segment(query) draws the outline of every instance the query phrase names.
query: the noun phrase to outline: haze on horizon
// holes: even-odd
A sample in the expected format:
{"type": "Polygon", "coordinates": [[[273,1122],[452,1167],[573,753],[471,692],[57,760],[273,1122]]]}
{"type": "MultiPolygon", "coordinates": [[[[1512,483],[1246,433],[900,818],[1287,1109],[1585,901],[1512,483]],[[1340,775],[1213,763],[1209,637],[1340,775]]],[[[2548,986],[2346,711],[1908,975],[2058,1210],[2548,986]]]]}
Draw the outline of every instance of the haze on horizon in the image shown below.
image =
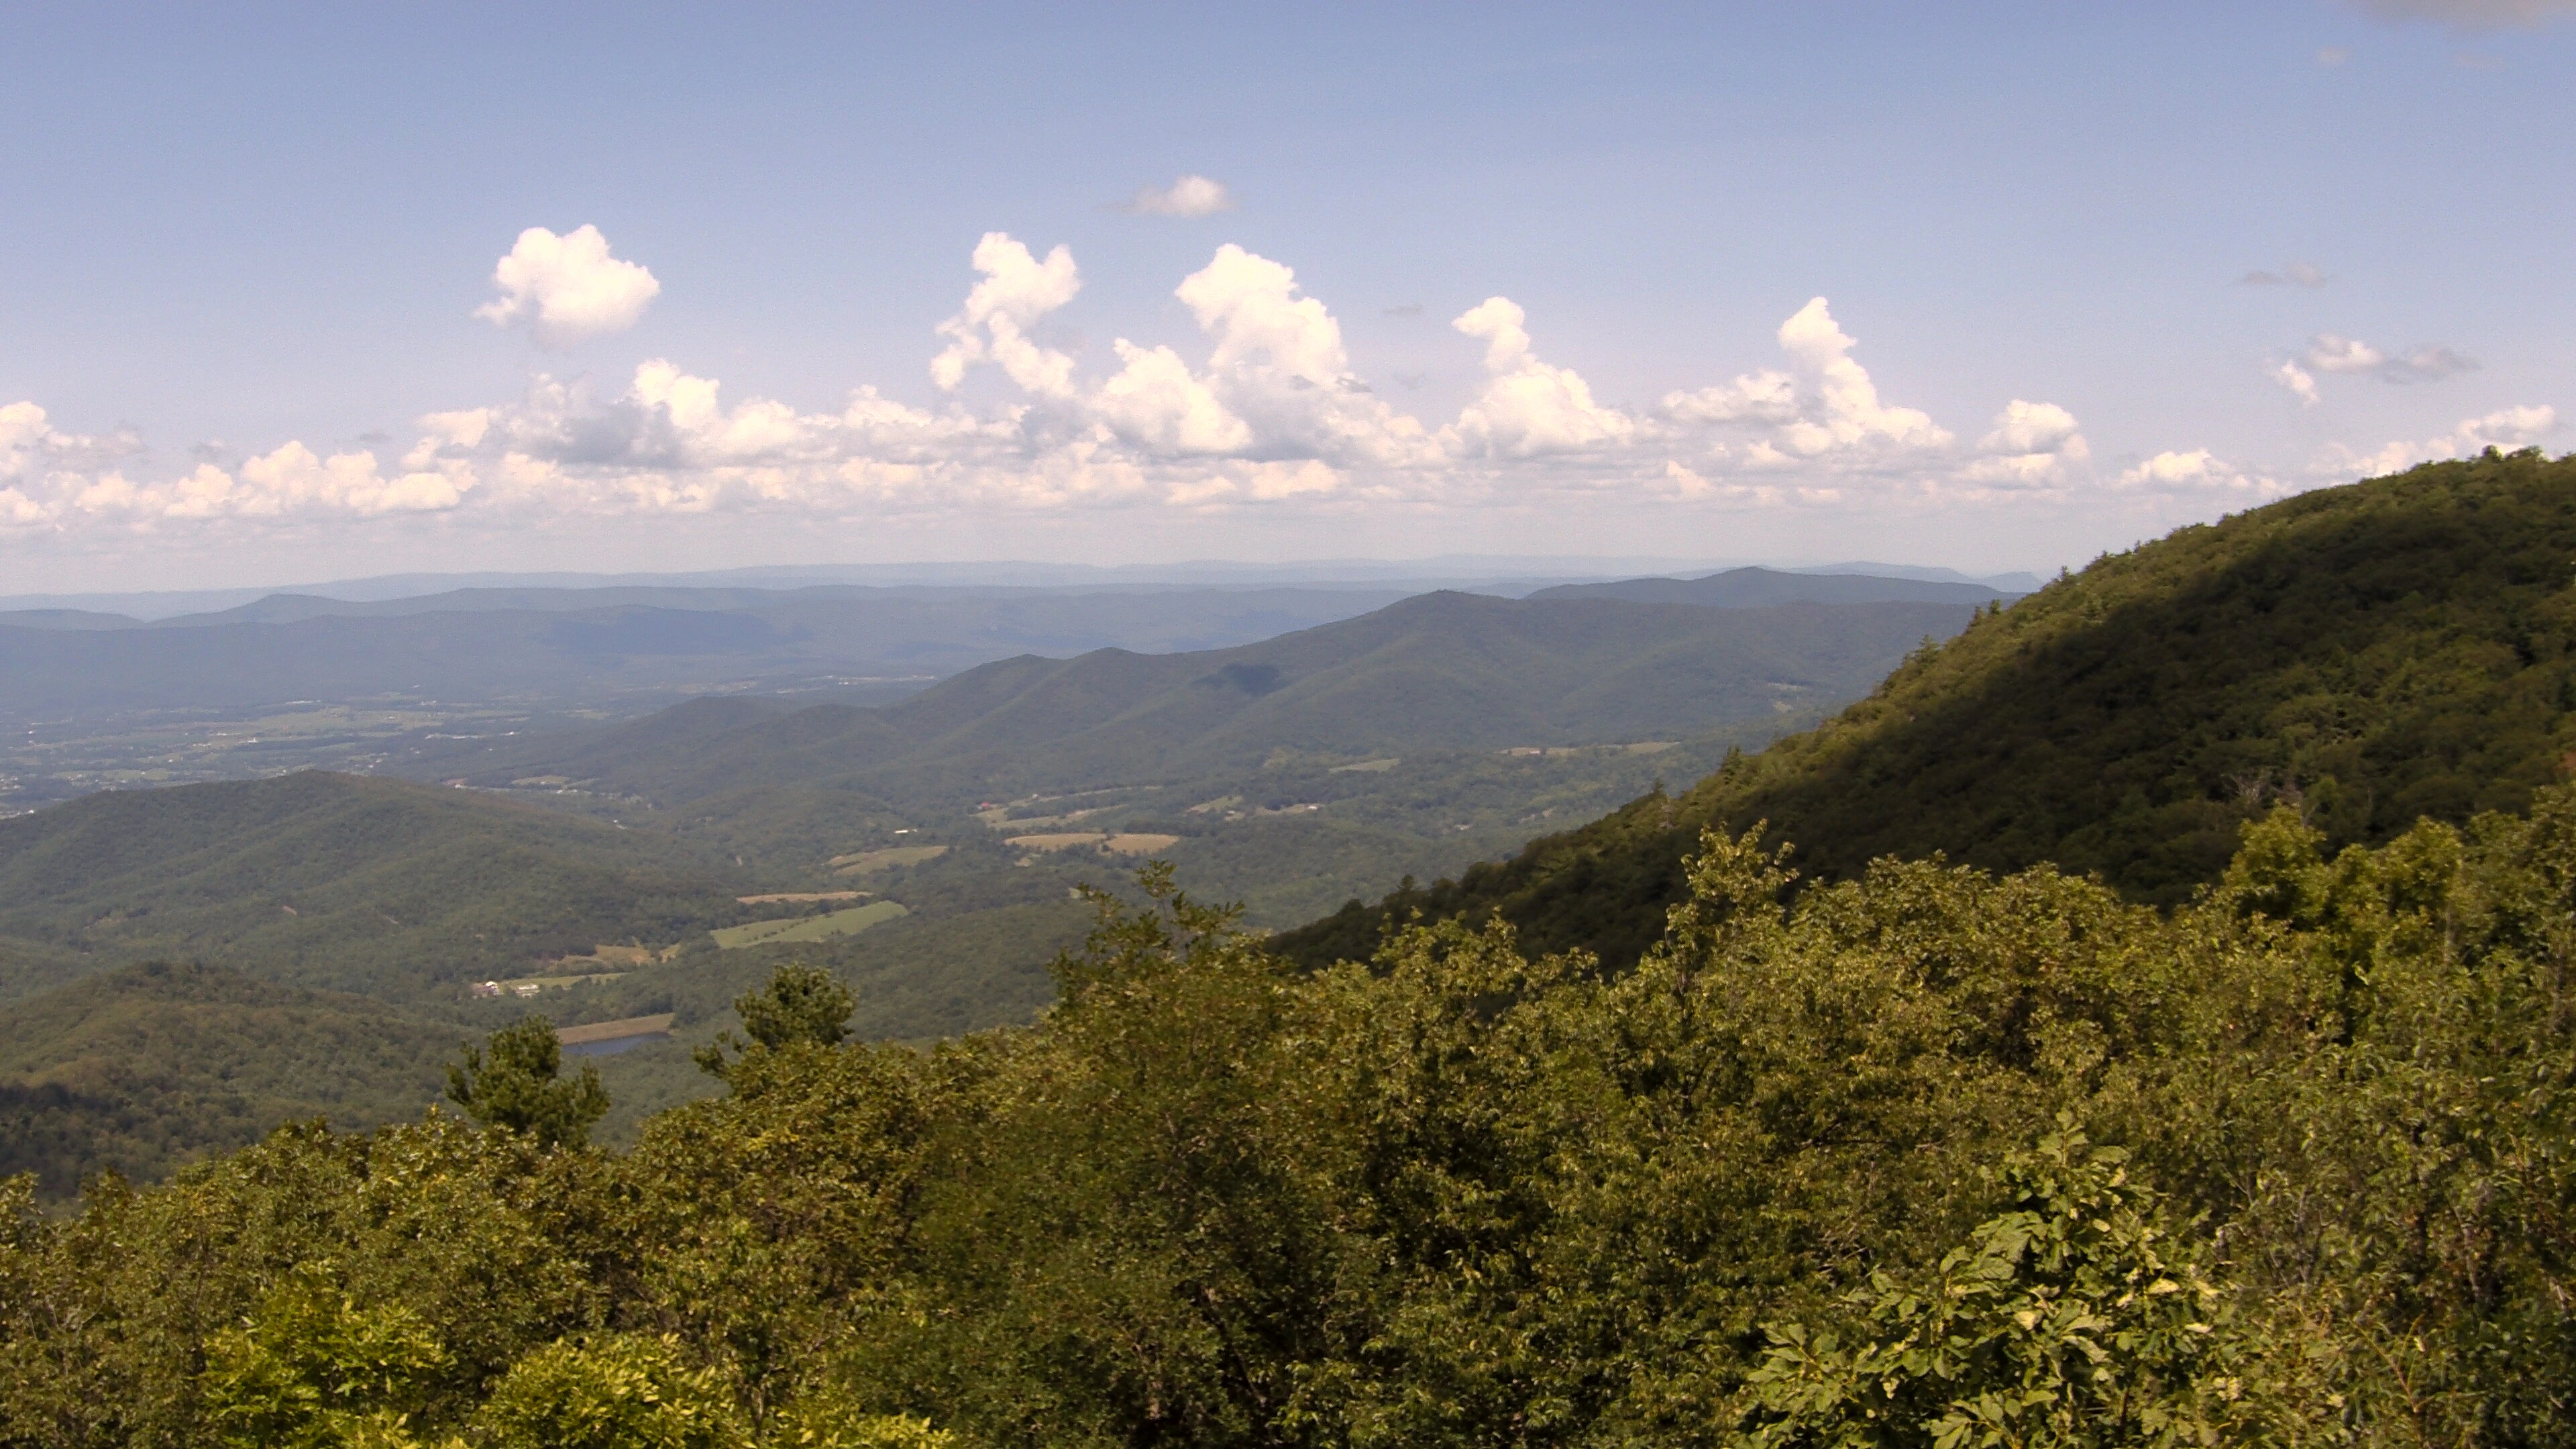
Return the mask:
{"type": "Polygon", "coordinates": [[[1583,554],[1806,561],[1874,556],[1979,571],[2053,567],[2292,492],[2490,447],[2569,447],[2576,202],[2561,181],[2576,30],[2562,0],[2287,0],[2071,13],[2048,7],[1422,7],[1382,16],[989,7],[916,15],[695,9],[25,13],[0,111],[21,141],[18,199],[0,235],[0,592],[11,594],[224,586],[410,571],[675,569],[1001,557],[1086,563],[1583,554]]]}

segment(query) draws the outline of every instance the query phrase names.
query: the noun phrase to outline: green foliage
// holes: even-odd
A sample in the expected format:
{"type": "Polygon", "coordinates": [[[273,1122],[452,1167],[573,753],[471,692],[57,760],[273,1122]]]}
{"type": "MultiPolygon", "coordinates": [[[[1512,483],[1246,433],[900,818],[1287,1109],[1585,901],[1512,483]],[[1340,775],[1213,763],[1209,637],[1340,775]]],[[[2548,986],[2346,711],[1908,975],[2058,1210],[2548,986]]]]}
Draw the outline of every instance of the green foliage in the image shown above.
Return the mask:
{"type": "Polygon", "coordinates": [[[399,1443],[406,1415],[420,1406],[424,1384],[445,1364],[446,1354],[419,1315],[398,1302],[362,1310],[332,1282],[323,1264],[299,1263],[284,1282],[270,1291],[241,1327],[216,1334],[207,1347],[208,1365],[204,1373],[205,1413],[219,1443],[241,1449],[337,1449],[354,1441],[399,1443]]]}
{"type": "Polygon", "coordinates": [[[84,1176],[110,1168],[138,1181],[157,1180],[192,1159],[253,1143],[281,1122],[326,1116],[341,1127],[363,1129],[411,1117],[437,1096],[441,1061],[451,1052],[455,1031],[365,999],[272,985],[223,968],[147,963],[95,975],[33,1000],[0,1006],[0,1173],[33,1172],[47,1198],[68,1199],[84,1176]]]}
{"type": "Polygon", "coordinates": [[[725,1049],[771,1053],[800,1048],[829,1048],[845,1040],[855,999],[848,987],[830,973],[795,961],[776,967],[763,987],[737,998],[735,1008],[751,1041],[748,1046],[724,1034],[692,1056],[703,1072],[733,1082],[738,1062],[728,1062],[725,1049]]]}
{"type": "Polygon", "coordinates": [[[473,1419],[472,1440],[491,1449],[731,1449],[748,1444],[718,1374],[685,1366],[675,1340],[627,1333],[544,1346],[511,1367],[473,1419]]]}
{"type": "Polygon", "coordinates": [[[561,1048],[552,1022],[533,1014],[487,1038],[484,1047],[464,1047],[461,1061],[448,1067],[447,1095],[472,1119],[485,1125],[527,1135],[541,1146],[579,1146],[609,1105],[595,1065],[585,1062],[576,1078],[559,1078],[561,1048]]]}
{"type": "Polygon", "coordinates": [[[2253,1356],[2192,1248],[2155,1223],[2155,1196],[2130,1178],[2122,1149],[2088,1147],[2080,1133],[2051,1134],[2006,1170],[2008,1211],[1983,1223],[1920,1284],[1904,1285],[1880,1273],[1852,1300],[1854,1344],[1795,1323],[1771,1326],[1768,1357],[1747,1378],[1764,1421],[1751,1437],[1758,1445],[1854,1449],[1984,1449],[2040,1445],[2197,1445],[2242,1442],[2251,1416],[2239,1363],[2253,1356]]]}
{"type": "Polygon", "coordinates": [[[1854,876],[1879,856],[1946,857],[2004,872],[2049,862],[2075,874],[2098,872],[2130,899],[2179,906],[2229,864],[2239,823],[2287,803],[2336,846],[2388,841],[2427,817],[2459,825],[2484,810],[2519,810],[2576,755],[2576,458],[2546,459],[2534,451],[2422,466],[2401,475],[2308,493],[2108,556],[1911,657],[1869,697],[1820,726],[1721,769],[1676,799],[1650,796],[1580,830],[1535,841],[1512,860],[1282,939],[1282,950],[1308,964],[1365,956],[1386,926],[1417,909],[1434,916],[1503,914],[1538,948],[1588,947],[1622,964],[1644,952],[1685,890],[1678,864],[1698,830],[1764,820],[1799,845],[1810,876],[1854,876]]]}
{"type": "Polygon", "coordinates": [[[854,1002],[851,992],[831,975],[800,963],[791,963],[774,971],[764,991],[741,998],[736,1005],[750,1038],[762,1046],[776,1051],[796,1042],[830,1047],[843,1041],[854,1002]]]}
{"type": "Polygon", "coordinates": [[[358,1138],[301,1126],[144,1192],[103,1181],[72,1218],[45,1219],[21,1186],[0,1211],[0,1444],[169,1446],[215,1441],[223,1406],[241,1400],[431,1443],[809,1443],[1415,1445],[2083,1444],[2566,1445],[2576,1393],[2576,1150],[2576,788],[2552,788],[2524,815],[2422,823],[2383,845],[2335,847],[2289,815],[2245,822],[2243,850],[2206,897],[2169,915],[2067,874],[1883,860],[1853,878],[1801,881],[1761,830],[1703,836],[1662,937],[1625,971],[1583,953],[1530,956],[1507,923],[1413,925],[1365,962],[1304,974],[1155,868],[1057,965],[1058,1002],[1035,1023],[920,1048],[811,1041],[836,1004],[828,984],[790,975],[772,1003],[794,1030],[729,1062],[724,1095],[653,1116],[622,1156],[431,1118],[358,1138]]]}

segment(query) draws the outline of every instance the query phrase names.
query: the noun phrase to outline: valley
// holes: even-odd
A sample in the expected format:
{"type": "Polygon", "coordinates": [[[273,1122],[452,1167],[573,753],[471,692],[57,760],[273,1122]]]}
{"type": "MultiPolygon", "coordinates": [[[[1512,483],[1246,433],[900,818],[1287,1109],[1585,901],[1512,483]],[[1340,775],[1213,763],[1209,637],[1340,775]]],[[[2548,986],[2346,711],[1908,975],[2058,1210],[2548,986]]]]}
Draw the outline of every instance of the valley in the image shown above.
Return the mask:
{"type": "MultiPolygon", "coordinates": [[[[124,966],[176,959],[332,998],[395,1036],[465,1038],[537,1009],[567,1032],[660,1015],[666,1027],[597,1062],[616,1105],[602,1140],[620,1142],[650,1113],[713,1089],[688,1056],[729,1025],[731,1001],[786,959],[806,959],[862,984],[861,1028],[874,1037],[923,1040],[1025,1020],[1051,995],[1047,964],[1084,930],[1083,887],[1121,889],[1146,860],[1170,860],[1204,898],[1239,903],[1253,927],[1290,928],[1399,881],[1448,879],[1562,820],[1587,820],[1664,781],[1677,787],[1867,687],[1921,640],[1960,628],[1972,605],[1900,598],[1825,604],[1794,597],[1850,593],[1851,577],[1770,575],[1760,607],[1430,594],[1248,643],[1156,654],[1118,647],[980,663],[889,703],[810,700],[795,690],[706,694],[632,719],[488,714],[472,729],[405,715],[406,735],[365,751],[341,736],[358,706],[311,700],[241,739],[278,752],[251,758],[207,750],[192,767],[268,778],[99,792],[0,822],[0,999],[40,1003],[98,974],[86,1011],[167,1022],[177,1008],[114,974],[124,966]],[[358,770],[277,772],[302,750],[358,770]]],[[[462,614],[434,596],[426,613],[272,600],[229,622],[163,626],[173,636],[312,624],[483,627],[531,612],[517,595],[462,614]]],[[[235,1142],[173,1129],[171,1157],[87,1157],[56,1132],[46,1180],[59,1186],[101,1161],[136,1172],[235,1142]]],[[[1083,604],[1138,628],[1205,630],[1204,595],[1083,604]]],[[[389,1064],[359,1070],[334,1119],[364,1126],[384,1100],[428,1101],[389,1064]]],[[[1239,628],[1282,601],[1268,593],[1228,602],[1215,627],[1239,628]]],[[[597,688],[573,676],[556,693],[596,713],[597,688]]],[[[1900,596],[1974,586],[1863,579],[1900,596]]],[[[960,625],[931,609],[932,643],[960,625]]],[[[999,607],[972,600],[980,629],[999,607]]]]}

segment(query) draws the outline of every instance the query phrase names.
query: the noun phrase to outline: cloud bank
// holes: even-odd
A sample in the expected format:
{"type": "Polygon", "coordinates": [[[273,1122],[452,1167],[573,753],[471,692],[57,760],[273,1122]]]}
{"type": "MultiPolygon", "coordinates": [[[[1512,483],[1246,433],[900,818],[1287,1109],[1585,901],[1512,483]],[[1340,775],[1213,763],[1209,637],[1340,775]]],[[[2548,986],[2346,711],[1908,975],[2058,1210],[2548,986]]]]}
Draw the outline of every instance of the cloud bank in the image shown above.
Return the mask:
{"type": "MultiPolygon", "coordinates": [[[[519,399],[423,415],[409,447],[326,451],[293,440],[236,461],[158,470],[140,438],[66,432],[33,400],[0,406],[0,536],[20,539],[182,530],[293,530],[407,516],[496,529],[552,520],[736,513],[822,520],[1137,509],[1173,512],[1581,506],[1584,499],[1626,499],[1643,506],[1881,510],[2084,498],[2259,498],[2363,472],[2536,440],[2558,427],[2553,409],[2527,406],[2473,419],[2441,438],[2332,455],[2292,483],[2244,470],[2202,449],[2175,449],[2103,472],[2073,412],[2046,399],[2006,398],[1982,426],[1954,429],[1884,394],[1825,297],[1812,298],[1778,325],[1772,361],[1639,407],[1604,398],[1576,368],[1548,355],[1528,309],[1492,295],[1449,322],[1482,376],[1452,419],[1428,422],[1389,404],[1360,374],[1335,314],[1283,263],[1228,242],[1171,291],[1197,334],[1187,341],[1117,339],[1096,365],[1055,344],[1054,321],[1084,290],[1074,255],[993,232],[972,249],[973,283],[955,312],[935,326],[927,407],[858,386],[837,407],[815,410],[757,397],[729,401],[719,381],[656,357],[610,385],[539,375],[519,399]]],[[[481,314],[554,347],[633,325],[660,285],[587,226],[565,236],[531,228],[494,273],[502,296],[481,314]]],[[[2393,353],[2327,334],[2275,370],[2284,387],[2313,397],[2319,372],[2414,382],[2475,365],[2437,346],[2393,353]]]]}

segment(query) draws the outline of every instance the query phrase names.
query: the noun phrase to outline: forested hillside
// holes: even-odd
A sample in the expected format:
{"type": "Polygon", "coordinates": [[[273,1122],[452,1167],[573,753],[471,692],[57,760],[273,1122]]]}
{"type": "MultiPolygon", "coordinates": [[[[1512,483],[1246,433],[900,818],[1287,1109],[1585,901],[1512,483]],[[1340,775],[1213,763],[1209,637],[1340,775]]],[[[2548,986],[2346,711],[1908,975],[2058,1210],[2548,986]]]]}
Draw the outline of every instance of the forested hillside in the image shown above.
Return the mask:
{"type": "Polygon", "coordinates": [[[522,975],[540,956],[587,953],[599,942],[671,940],[685,930],[742,919],[743,879],[670,839],[465,791],[307,771],[273,780],[103,793],[0,823],[0,938],[28,942],[34,982],[0,981],[0,993],[20,994],[59,975],[67,962],[101,967],[159,957],[231,964],[269,980],[385,996],[453,998],[464,981],[522,975]]]}
{"type": "Polygon", "coordinates": [[[187,1162],[254,1142],[282,1122],[326,1116],[342,1129],[361,1129],[415,1117],[438,1096],[442,1069],[463,1035],[456,1025],[412,1018],[366,998],[277,986],[219,967],[148,964],[107,971],[30,1001],[0,1007],[0,1174],[33,1173],[40,1195],[60,1198],[76,1189],[80,1173],[111,1166],[139,1180],[155,1180],[187,1162]]]}
{"type": "Polygon", "coordinates": [[[1839,604],[1850,603],[1923,602],[1981,605],[2018,596],[1983,584],[1870,575],[1793,573],[1758,567],[1745,567],[1694,578],[1639,578],[1596,583],[1557,585],[1530,593],[1532,600],[1604,598],[1646,603],[1691,604],[1709,607],[1758,608],[1793,603],[1839,604]]]}
{"type": "Polygon", "coordinates": [[[1904,650],[1962,627],[1972,612],[1965,605],[1909,602],[1718,611],[1607,600],[1521,601],[1439,592],[1346,620],[1231,649],[1168,654],[1102,650],[1063,660],[1030,655],[977,667],[898,704],[872,710],[823,705],[765,719],[694,703],[643,750],[637,730],[610,731],[579,747],[541,737],[442,757],[421,766],[493,785],[538,769],[580,778],[607,777],[646,797],[696,798],[748,784],[847,779],[883,794],[986,793],[1144,782],[1254,766],[1284,749],[1363,759],[1382,752],[1684,738],[1866,690],[1904,650]]]}
{"type": "MultiPolygon", "coordinates": [[[[625,726],[450,748],[432,778],[467,777],[473,790],[309,772],[272,781],[102,793],[0,824],[0,998],[30,998],[31,1022],[92,1009],[90,994],[35,996],[88,973],[146,960],[221,963],[266,981],[366,994],[392,1033],[430,1024],[452,1041],[531,1005],[562,1025],[667,1014],[676,1038],[604,1064],[619,1105],[602,1132],[621,1142],[647,1112],[708,1090],[687,1055],[730,1022],[729,1001],[790,956],[818,962],[867,989],[858,1027],[873,1037],[917,1039],[1024,1021],[1048,998],[1044,963],[1080,931],[1068,894],[1163,854],[1275,924],[1293,923],[1378,880],[1442,873],[1518,843],[1549,817],[1589,818],[1666,772],[1696,773],[1801,709],[1856,694],[1919,639],[1965,622],[1965,607],[1908,604],[1731,612],[1596,602],[1535,605],[1453,593],[1234,651],[1017,660],[980,669],[893,710],[707,698],[625,726]],[[757,921],[780,926],[768,945],[718,930],[757,921]],[[1735,734],[1654,739],[1712,719],[1735,734]],[[486,979],[503,999],[469,996],[486,979]]],[[[49,1196],[104,1165],[142,1176],[305,1112],[363,1126],[394,1096],[417,1105],[414,1068],[351,1052],[336,1086],[235,1092],[228,1117],[150,1076],[141,1047],[123,1072],[88,1071],[77,1100],[33,1066],[0,1073],[25,1091],[0,1152],[45,1169],[49,1196]]],[[[198,1056],[287,1071],[295,1048],[248,1014],[197,1012],[198,1056]]],[[[292,618],[289,599],[250,612],[292,618]]]]}
{"type": "MultiPolygon", "coordinates": [[[[2110,556],[1976,622],[1951,642],[1916,654],[1874,693],[1820,727],[1728,764],[1685,794],[1642,798],[1592,826],[1538,840],[1505,862],[1385,903],[1396,913],[1503,914],[1546,948],[1585,945],[1619,961],[1636,958],[1682,891],[1681,857],[1701,827],[1767,823],[1811,876],[1848,876],[1879,855],[1947,857],[2003,871],[2050,861],[2073,873],[2098,872],[2129,899],[2173,905],[2218,876],[2243,821],[2280,801],[2292,804],[2336,845],[2387,840],[2423,816],[2457,823],[2480,809],[2519,809],[2534,788],[2565,775],[2576,725],[2576,461],[2531,452],[2448,463],[2300,496],[2110,556]]],[[[1366,954],[1389,914],[1351,910],[1282,939],[1281,948],[1310,963],[1366,954]]]]}
{"type": "Polygon", "coordinates": [[[2563,1444],[2576,1391],[2576,1322],[2566,1298],[2576,1070],[2563,977],[2576,911],[2576,793],[2554,788],[2529,818],[2418,826],[2383,848],[2331,855],[2287,806],[2252,824],[2216,893],[2170,917],[2046,868],[2011,877],[1896,861],[1802,892],[1752,840],[1708,836],[1667,934],[1629,971],[1521,951],[1506,927],[1409,929],[1365,964],[1302,974],[1155,881],[1155,908],[1107,912],[1043,1021],[922,1050],[841,1042],[849,998],[822,973],[783,972],[742,1004],[749,1040],[705,1055],[727,1095],[660,1115],[622,1155],[580,1145],[590,1094],[525,1036],[498,1037],[459,1080],[466,1111],[358,1137],[299,1127],[146,1193],[106,1184],[69,1220],[41,1216],[21,1184],[0,1223],[0,1442],[31,1445],[362,1444],[376,1446],[1205,1445],[2563,1444]]]}

